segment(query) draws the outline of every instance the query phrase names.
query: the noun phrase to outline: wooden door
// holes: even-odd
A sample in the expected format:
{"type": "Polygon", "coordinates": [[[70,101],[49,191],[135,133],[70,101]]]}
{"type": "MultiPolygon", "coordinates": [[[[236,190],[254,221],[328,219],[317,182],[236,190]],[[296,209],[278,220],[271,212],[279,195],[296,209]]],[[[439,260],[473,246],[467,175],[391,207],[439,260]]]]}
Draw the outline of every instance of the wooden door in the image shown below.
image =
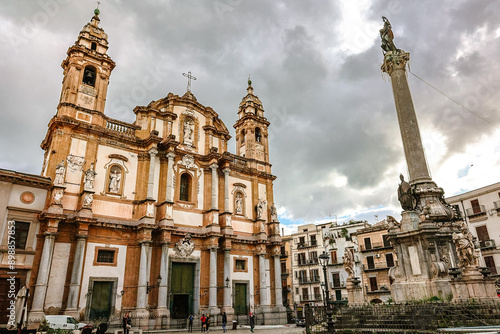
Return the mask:
{"type": "Polygon", "coordinates": [[[193,312],[194,281],[195,265],[194,263],[184,263],[172,262],[171,282],[170,286],[171,292],[171,303],[170,308],[172,319],[186,319],[188,315],[193,312]]]}
{"type": "Polygon", "coordinates": [[[98,320],[107,321],[111,313],[111,309],[113,281],[94,281],[92,291],[90,311],[89,316],[90,320],[98,320]]]}
{"type": "Polygon", "coordinates": [[[245,283],[235,283],[234,290],[235,296],[234,309],[236,314],[238,315],[243,314],[243,315],[247,314],[247,284],[245,283]]]}

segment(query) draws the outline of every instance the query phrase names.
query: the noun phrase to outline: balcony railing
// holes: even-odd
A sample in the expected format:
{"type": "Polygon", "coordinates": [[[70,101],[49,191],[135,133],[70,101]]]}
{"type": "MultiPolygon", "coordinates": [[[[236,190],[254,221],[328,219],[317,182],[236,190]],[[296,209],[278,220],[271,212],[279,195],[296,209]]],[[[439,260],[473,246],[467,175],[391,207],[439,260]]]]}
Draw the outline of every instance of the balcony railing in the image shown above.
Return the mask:
{"type": "Polygon", "coordinates": [[[364,264],[362,266],[363,271],[373,271],[382,270],[386,270],[392,267],[393,266],[389,266],[385,263],[374,263],[374,265],[373,266],[369,266],[364,264]]]}
{"type": "Polygon", "coordinates": [[[281,276],[284,277],[289,276],[290,273],[289,270],[284,270],[283,272],[282,270],[281,276]]]}
{"type": "Polygon", "coordinates": [[[311,259],[303,261],[299,261],[298,265],[301,266],[314,265],[318,265],[318,263],[319,263],[317,258],[315,259],[311,259]]]}
{"type": "Polygon", "coordinates": [[[480,249],[483,250],[492,249],[496,248],[496,245],[494,240],[484,240],[486,241],[481,241],[479,242],[480,246],[480,249]]]}
{"type": "Polygon", "coordinates": [[[336,266],[343,265],[343,261],[338,262],[338,261],[330,263],[329,262],[328,266],[336,266]]]}
{"type": "Polygon", "coordinates": [[[107,121],[106,128],[111,131],[126,135],[133,136],[135,135],[135,130],[136,126],[123,122],[116,120],[112,120],[110,119],[107,121]]]}
{"type": "Polygon", "coordinates": [[[330,287],[333,289],[345,288],[346,287],[346,283],[345,281],[342,281],[338,282],[330,282],[330,287]]]}
{"type": "Polygon", "coordinates": [[[289,255],[288,251],[281,251],[280,256],[281,258],[285,258],[289,256],[289,255]]]}
{"type": "Polygon", "coordinates": [[[317,247],[317,242],[315,241],[308,243],[307,242],[299,243],[297,246],[298,249],[313,247],[317,247]]]}
{"type": "Polygon", "coordinates": [[[365,246],[367,245],[362,244],[358,247],[360,247],[360,251],[363,252],[371,251],[377,249],[385,248],[389,248],[393,247],[389,244],[385,244],[381,242],[382,243],[373,243],[367,247],[365,246]]]}
{"type": "Polygon", "coordinates": [[[323,300],[322,299],[322,295],[320,294],[315,294],[310,296],[308,295],[304,295],[300,297],[301,302],[319,301],[323,300]]]}
{"type": "Polygon", "coordinates": [[[318,276],[314,276],[310,278],[304,277],[299,277],[299,284],[310,284],[319,283],[320,281],[320,277],[318,276]]]}
{"type": "Polygon", "coordinates": [[[474,208],[470,208],[466,209],[467,215],[470,218],[486,214],[485,206],[483,205],[479,205],[479,207],[474,208]]]}

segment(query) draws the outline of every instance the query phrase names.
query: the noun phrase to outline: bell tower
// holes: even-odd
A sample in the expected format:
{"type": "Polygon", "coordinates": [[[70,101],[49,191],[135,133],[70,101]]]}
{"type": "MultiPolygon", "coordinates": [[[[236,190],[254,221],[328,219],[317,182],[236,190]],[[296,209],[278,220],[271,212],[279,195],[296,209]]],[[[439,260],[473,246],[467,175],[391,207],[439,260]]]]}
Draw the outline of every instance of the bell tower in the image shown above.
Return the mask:
{"type": "Polygon", "coordinates": [[[259,99],[253,92],[252,82],[249,77],[248,83],[247,94],[242,100],[239,107],[238,115],[239,117],[234,126],[236,133],[236,154],[240,156],[262,162],[269,163],[268,132],[268,128],[270,124],[264,116],[264,111],[262,103],[259,99]]]}
{"type": "Polygon", "coordinates": [[[108,45],[108,36],[99,25],[100,20],[99,17],[100,12],[97,7],[90,22],[86,24],[80,32],[74,45],[69,48],[67,52],[67,58],[63,61],[61,65],[64,70],[64,75],[62,89],[58,111],[58,116],[66,115],[78,119],[76,110],[94,114],[95,112],[104,113],[107,89],[111,72],[115,66],[115,62],[107,55],[108,45]]]}

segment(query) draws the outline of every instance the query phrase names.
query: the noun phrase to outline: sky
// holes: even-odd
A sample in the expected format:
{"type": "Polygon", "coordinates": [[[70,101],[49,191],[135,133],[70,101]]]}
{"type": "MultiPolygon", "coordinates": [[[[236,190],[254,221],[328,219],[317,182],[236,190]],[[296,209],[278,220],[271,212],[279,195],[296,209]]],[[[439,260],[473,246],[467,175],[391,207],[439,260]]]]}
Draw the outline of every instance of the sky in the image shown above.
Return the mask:
{"type": "MultiPolygon", "coordinates": [[[[265,115],[271,124],[269,131],[270,158],[273,174],[278,177],[274,184],[274,198],[285,233],[290,233],[300,224],[363,219],[373,224],[390,214],[399,219],[401,210],[396,195],[400,173],[408,177],[389,76],[380,71],[383,58],[379,35],[384,15],[392,22],[395,46],[410,53],[408,79],[430,170],[434,181],[450,196],[499,182],[500,154],[500,2],[492,0],[443,1],[319,0],[213,0],[147,0],[143,1],[101,0],[101,25],[109,37],[109,54],[117,65],[111,75],[105,112],[109,117],[134,122],[133,108],[164,97],[170,92],[181,96],[186,90],[186,78],[181,74],[190,71],[198,79],[192,83],[192,91],[200,103],[215,110],[231,132],[230,151],[235,153],[234,129],[239,103],[246,93],[247,79],[251,75],[254,91],[264,105],[265,115]]],[[[55,115],[60,95],[63,75],[60,65],[81,29],[92,17],[96,2],[88,0],[43,0],[29,1],[3,0],[0,7],[0,168],[40,174],[43,156],[40,145],[46,133],[49,120],[55,115]]]]}

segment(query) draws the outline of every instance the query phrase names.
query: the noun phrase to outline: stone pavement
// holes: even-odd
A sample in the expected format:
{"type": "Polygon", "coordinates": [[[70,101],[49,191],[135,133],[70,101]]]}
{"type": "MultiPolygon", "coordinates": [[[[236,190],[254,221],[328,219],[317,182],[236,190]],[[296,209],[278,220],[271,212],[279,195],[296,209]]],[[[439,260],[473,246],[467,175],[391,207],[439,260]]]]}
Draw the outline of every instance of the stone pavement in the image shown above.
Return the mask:
{"type": "MultiPolygon", "coordinates": [[[[253,331],[257,334],[301,334],[305,331],[305,327],[298,327],[294,324],[287,325],[279,325],[275,326],[269,325],[256,326],[253,331]]],[[[227,334],[251,334],[249,326],[238,326],[237,330],[228,329],[227,334]]],[[[152,331],[144,331],[143,333],[159,334],[166,333],[170,334],[173,333],[187,333],[187,329],[181,329],[179,330],[174,330],[152,331]]],[[[210,329],[209,334],[222,334],[222,327],[218,326],[210,329]]],[[[193,334],[201,333],[199,329],[197,330],[193,329],[193,334]]]]}

